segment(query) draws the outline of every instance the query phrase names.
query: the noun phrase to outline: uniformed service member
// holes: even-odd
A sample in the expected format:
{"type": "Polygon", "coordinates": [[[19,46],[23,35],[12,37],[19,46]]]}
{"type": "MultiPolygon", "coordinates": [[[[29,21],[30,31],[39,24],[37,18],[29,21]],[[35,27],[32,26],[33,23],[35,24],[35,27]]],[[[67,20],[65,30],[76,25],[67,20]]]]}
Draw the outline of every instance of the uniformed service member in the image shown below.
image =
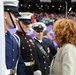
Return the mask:
{"type": "Polygon", "coordinates": [[[39,22],[32,24],[32,27],[34,31],[33,32],[35,37],[34,38],[34,42],[37,48],[38,58],[40,64],[40,68],[42,73],[42,75],[49,75],[50,71],[49,73],[49,68],[50,64],[48,50],[46,44],[42,39],[43,35],[43,32],[45,25],[46,24],[39,22]]]}
{"type": "Polygon", "coordinates": [[[5,59],[6,58],[5,62],[6,60],[5,64],[6,62],[6,67],[5,71],[6,75],[15,75],[16,74],[15,71],[16,66],[19,55],[19,47],[17,43],[15,37],[14,39],[13,34],[12,36],[8,30],[10,28],[14,28],[15,26],[15,21],[19,18],[17,17],[18,15],[18,1],[16,0],[5,0],[3,1],[4,7],[4,19],[5,33],[5,51],[6,49],[5,54],[6,54],[5,57],[6,55],[5,59]]]}
{"type": "Polygon", "coordinates": [[[36,48],[33,41],[31,37],[27,35],[27,32],[29,32],[31,20],[31,16],[34,14],[27,12],[28,13],[24,12],[26,13],[20,13],[21,16],[19,17],[20,23],[21,24],[17,25],[18,29],[16,33],[16,36],[20,38],[20,46],[22,57],[24,62],[24,66],[23,67],[21,63],[19,60],[18,67],[18,71],[17,69],[18,75],[25,75],[26,72],[26,75],[41,75],[41,73],[37,59],[36,50],[36,48]]]}

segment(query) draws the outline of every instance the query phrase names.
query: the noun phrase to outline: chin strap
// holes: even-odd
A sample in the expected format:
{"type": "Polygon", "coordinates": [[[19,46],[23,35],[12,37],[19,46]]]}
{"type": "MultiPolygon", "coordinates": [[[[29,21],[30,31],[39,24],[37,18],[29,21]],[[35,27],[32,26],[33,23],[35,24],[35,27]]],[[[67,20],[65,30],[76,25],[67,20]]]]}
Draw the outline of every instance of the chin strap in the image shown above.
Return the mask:
{"type": "Polygon", "coordinates": [[[20,23],[20,21],[18,21],[20,27],[23,33],[25,34],[25,33],[20,23]]]}
{"type": "Polygon", "coordinates": [[[8,12],[12,22],[14,26],[15,29],[16,27],[16,26],[14,22],[10,13],[11,12],[8,12]]]}

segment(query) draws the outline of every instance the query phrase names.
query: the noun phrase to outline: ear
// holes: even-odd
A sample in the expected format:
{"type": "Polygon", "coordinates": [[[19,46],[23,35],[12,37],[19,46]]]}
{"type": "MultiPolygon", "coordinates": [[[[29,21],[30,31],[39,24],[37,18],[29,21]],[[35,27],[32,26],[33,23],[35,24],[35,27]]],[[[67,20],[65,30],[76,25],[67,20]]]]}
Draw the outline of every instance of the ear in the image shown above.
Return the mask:
{"type": "Polygon", "coordinates": [[[17,19],[16,24],[16,26],[19,27],[19,23],[17,19]]]}
{"type": "Polygon", "coordinates": [[[4,19],[7,19],[7,12],[4,12],[4,19]]]}
{"type": "Polygon", "coordinates": [[[33,32],[34,34],[34,29],[33,32]]]}
{"type": "Polygon", "coordinates": [[[35,31],[33,29],[33,33],[35,33],[35,31]]]}

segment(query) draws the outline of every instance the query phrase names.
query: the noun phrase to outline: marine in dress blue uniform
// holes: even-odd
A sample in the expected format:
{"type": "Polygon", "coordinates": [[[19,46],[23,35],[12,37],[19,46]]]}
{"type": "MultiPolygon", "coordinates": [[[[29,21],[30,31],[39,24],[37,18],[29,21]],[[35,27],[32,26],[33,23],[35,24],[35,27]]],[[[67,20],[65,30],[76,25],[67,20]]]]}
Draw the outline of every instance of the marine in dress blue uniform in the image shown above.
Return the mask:
{"type": "Polygon", "coordinates": [[[6,62],[5,62],[6,63],[6,70],[5,71],[6,72],[6,75],[15,75],[16,73],[15,73],[16,64],[19,56],[19,46],[18,46],[18,43],[16,42],[16,40],[12,34],[10,34],[10,32],[8,31],[9,28],[14,28],[15,27],[15,24],[13,18],[12,18],[12,15],[15,18],[16,17],[17,18],[17,15],[18,15],[18,7],[17,6],[18,6],[18,1],[17,0],[4,0],[3,4],[4,3],[4,17],[6,18],[4,20],[5,21],[4,24],[5,24],[5,49],[6,51],[5,51],[6,53],[5,54],[6,54],[6,57],[5,58],[6,58],[6,62]],[[10,15],[7,17],[7,15],[10,15]],[[8,19],[10,20],[8,21],[8,19]],[[9,22],[10,21],[10,22],[9,22]]]}
{"type": "Polygon", "coordinates": [[[37,58],[36,52],[36,48],[32,38],[29,36],[28,36],[26,31],[28,31],[29,27],[30,22],[31,24],[31,19],[32,13],[20,13],[21,16],[19,17],[20,23],[21,24],[17,26],[19,27],[16,33],[16,37],[17,35],[20,39],[20,48],[22,56],[22,58],[24,62],[24,66],[23,67],[20,61],[19,59],[18,67],[17,71],[18,75],[25,75],[26,72],[26,75],[37,75],[35,74],[40,75],[41,75],[41,74],[38,61],[37,58]],[[25,74],[22,74],[23,73],[25,74]]]}
{"type": "Polygon", "coordinates": [[[32,29],[33,27],[35,37],[34,38],[34,42],[37,48],[38,59],[40,64],[40,68],[42,73],[42,75],[49,75],[50,73],[50,67],[49,69],[50,63],[48,51],[46,44],[46,42],[42,40],[42,36],[44,28],[44,23],[38,22],[33,24],[32,25],[32,29]]]}

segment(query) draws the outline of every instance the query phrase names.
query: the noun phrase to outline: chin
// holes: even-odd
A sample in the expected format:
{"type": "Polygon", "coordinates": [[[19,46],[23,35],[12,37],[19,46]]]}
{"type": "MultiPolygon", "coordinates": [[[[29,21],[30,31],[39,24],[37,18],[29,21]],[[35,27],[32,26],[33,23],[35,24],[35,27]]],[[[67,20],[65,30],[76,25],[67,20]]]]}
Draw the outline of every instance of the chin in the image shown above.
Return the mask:
{"type": "Polygon", "coordinates": [[[41,38],[38,38],[38,40],[41,40],[41,38]]]}
{"type": "Polygon", "coordinates": [[[28,33],[28,31],[25,31],[25,33],[28,33]]]}

